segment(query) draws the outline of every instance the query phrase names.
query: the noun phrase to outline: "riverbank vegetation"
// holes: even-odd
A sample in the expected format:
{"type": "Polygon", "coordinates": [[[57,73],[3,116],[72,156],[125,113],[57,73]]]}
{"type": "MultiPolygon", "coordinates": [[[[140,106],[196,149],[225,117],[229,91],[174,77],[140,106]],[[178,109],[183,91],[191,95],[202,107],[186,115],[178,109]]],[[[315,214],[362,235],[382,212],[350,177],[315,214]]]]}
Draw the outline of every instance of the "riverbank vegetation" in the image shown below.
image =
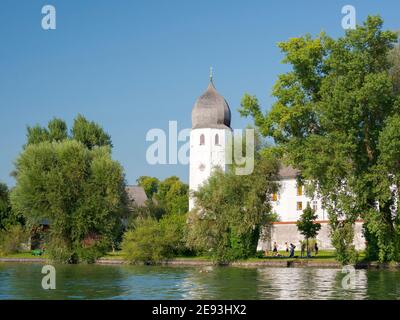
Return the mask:
{"type": "MultiPolygon", "coordinates": [[[[285,61],[292,69],[279,77],[272,91],[276,102],[264,114],[256,97],[245,93],[241,103],[240,114],[246,117],[252,117],[257,130],[263,137],[257,136],[254,172],[249,175],[236,175],[232,166],[225,173],[217,170],[201,188],[192,194],[197,207],[188,213],[189,187],[174,176],[161,181],[155,177],[143,176],[136,181],[144,190],[148,199],[144,206],[131,206],[128,202],[123,168],[112,156],[112,140],[101,126],[78,114],[69,132],[64,120],[55,118],[45,126],[28,127],[26,143],[16,161],[13,174],[17,185],[11,190],[0,183],[0,255],[7,256],[23,252],[34,230],[49,259],[65,263],[92,262],[112,251],[113,256],[135,263],[156,263],[176,257],[203,258],[219,263],[251,259],[287,259],[283,254],[279,257],[271,257],[256,251],[258,242],[267,226],[278,219],[272,212],[270,198],[278,189],[278,169],[281,161],[301,171],[297,181],[305,186],[308,194],[321,197],[323,206],[328,212],[335,258],[343,264],[355,262],[360,259],[386,261],[400,261],[400,199],[398,195],[400,184],[400,53],[395,32],[382,30],[383,21],[378,17],[368,17],[364,24],[346,32],[345,36],[334,39],[323,33],[314,38],[308,35],[279,43],[285,61]],[[364,220],[364,233],[368,244],[364,256],[360,256],[353,244],[355,221],[364,220]],[[274,145],[261,143],[269,139],[274,139],[274,145]],[[43,226],[50,226],[44,233],[43,226]]],[[[315,237],[319,229],[313,209],[307,207],[297,226],[307,240],[315,237]]],[[[320,250],[319,260],[325,257],[320,250]]]]}
{"type": "Polygon", "coordinates": [[[279,76],[272,92],[277,101],[264,114],[256,97],[247,94],[243,97],[240,111],[243,116],[251,116],[262,134],[273,139],[283,161],[301,171],[300,181],[306,184],[309,194],[319,195],[329,216],[332,240],[337,252],[337,258],[344,263],[353,262],[357,256],[353,243],[355,220],[363,219],[368,259],[384,261],[400,261],[399,195],[399,149],[400,115],[399,74],[400,56],[396,33],[382,29],[383,20],[376,16],[369,16],[365,22],[353,30],[347,30],[345,36],[334,39],[323,33],[314,38],[309,35],[289,40],[278,44],[284,55],[283,62],[290,65],[291,70],[279,76]]]}
{"type": "Polygon", "coordinates": [[[124,176],[122,166],[111,158],[111,139],[100,126],[78,115],[69,134],[65,122],[60,119],[54,119],[49,122],[47,128],[37,126],[27,129],[27,142],[16,161],[14,175],[17,184],[10,194],[12,209],[15,215],[24,217],[24,229],[31,230],[45,224],[51,225],[45,239],[45,249],[51,259],[60,262],[92,262],[106,253],[117,238],[121,230],[119,220],[125,209],[126,200],[124,176]]]}
{"type": "Polygon", "coordinates": [[[187,214],[168,213],[159,220],[152,218],[139,219],[135,220],[133,225],[125,232],[122,244],[122,250],[126,259],[132,262],[140,262],[155,263],[184,254],[189,251],[185,244],[185,237],[187,214]]]}
{"type": "Polygon", "coordinates": [[[188,226],[187,245],[198,253],[209,256],[218,263],[224,263],[235,260],[248,258],[255,255],[258,242],[264,228],[277,219],[272,212],[270,197],[278,188],[276,183],[279,164],[273,156],[265,154],[257,156],[253,174],[242,176],[236,175],[233,169],[225,173],[217,170],[210,178],[198,191],[193,194],[197,209],[193,210],[189,215],[188,226]]]}

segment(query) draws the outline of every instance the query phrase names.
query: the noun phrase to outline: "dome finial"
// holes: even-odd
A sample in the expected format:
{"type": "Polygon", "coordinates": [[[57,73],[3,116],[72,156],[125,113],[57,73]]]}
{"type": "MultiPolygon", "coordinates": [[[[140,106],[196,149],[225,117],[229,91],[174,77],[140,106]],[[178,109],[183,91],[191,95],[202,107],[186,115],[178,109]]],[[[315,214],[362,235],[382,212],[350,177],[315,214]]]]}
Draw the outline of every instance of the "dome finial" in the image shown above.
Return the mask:
{"type": "Polygon", "coordinates": [[[213,81],[213,68],[211,65],[210,70],[210,74],[209,75],[211,84],[213,81]]]}

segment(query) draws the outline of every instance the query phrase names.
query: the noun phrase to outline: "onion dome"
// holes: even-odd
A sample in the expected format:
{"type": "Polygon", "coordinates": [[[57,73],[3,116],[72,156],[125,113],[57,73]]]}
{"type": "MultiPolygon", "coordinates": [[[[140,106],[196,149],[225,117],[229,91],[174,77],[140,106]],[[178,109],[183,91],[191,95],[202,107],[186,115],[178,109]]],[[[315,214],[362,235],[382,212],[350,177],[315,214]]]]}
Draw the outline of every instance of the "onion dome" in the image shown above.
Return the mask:
{"type": "Polygon", "coordinates": [[[207,89],[197,100],[194,105],[192,112],[192,129],[207,128],[230,129],[231,117],[231,112],[228,104],[224,98],[217,92],[214,86],[211,78],[207,89]]]}

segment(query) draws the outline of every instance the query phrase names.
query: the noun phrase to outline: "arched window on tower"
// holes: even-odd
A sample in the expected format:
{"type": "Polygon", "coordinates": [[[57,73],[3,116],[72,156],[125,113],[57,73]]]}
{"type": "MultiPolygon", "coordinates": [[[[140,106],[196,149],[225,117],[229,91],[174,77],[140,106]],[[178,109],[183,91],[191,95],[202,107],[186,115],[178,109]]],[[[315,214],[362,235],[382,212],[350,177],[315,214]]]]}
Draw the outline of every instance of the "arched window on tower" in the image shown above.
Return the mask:
{"type": "Polygon", "coordinates": [[[205,138],[204,134],[201,134],[200,137],[200,145],[205,145],[205,138]]]}
{"type": "Polygon", "coordinates": [[[215,145],[219,145],[219,136],[217,133],[215,136],[215,145]]]}

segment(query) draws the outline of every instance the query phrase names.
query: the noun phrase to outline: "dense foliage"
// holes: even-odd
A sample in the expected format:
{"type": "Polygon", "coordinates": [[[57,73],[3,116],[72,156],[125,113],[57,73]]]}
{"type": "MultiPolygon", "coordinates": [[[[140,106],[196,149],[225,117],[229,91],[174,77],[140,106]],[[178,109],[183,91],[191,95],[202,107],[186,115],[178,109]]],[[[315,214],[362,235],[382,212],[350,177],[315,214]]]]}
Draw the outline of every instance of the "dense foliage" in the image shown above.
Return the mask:
{"type": "Polygon", "coordinates": [[[224,263],[234,260],[254,256],[262,228],[276,218],[271,212],[269,197],[277,189],[277,185],[272,181],[277,181],[278,164],[271,156],[264,155],[256,163],[254,172],[250,175],[240,176],[235,174],[234,170],[224,172],[217,170],[199,190],[194,193],[196,208],[189,216],[188,246],[211,257],[218,263],[224,263]]]}
{"type": "Polygon", "coordinates": [[[137,219],[131,229],[124,234],[122,245],[122,249],[127,260],[133,263],[143,262],[146,263],[156,263],[161,261],[184,253],[188,251],[185,245],[186,222],[187,214],[170,213],[165,215],[158,221],[153,218],[137,219]]]}
{"type": "Polygon", "coordinates": [[[154,177],[144,176],[142,176],[137,179],[137,184],[143,188],[146,194],[149,199],[152,199],[154,194],[157,192],[160,182],[158,178],[154,177]]]}
{"type": "Polygon", "coordinates": [[[29,234],[26,230],[23,225],[24,221],[21,216],[16,215],[12,210],[10,199],[10,193],[7,186],[4,184],[0,183],[0,254],[6,255],[7,254],[19,252],[23,249],[22,245],[28,243],[29,238],[29,234]]]}
{"type": "Polygon", "coordinates": [[[308,250],[309,246],[309,239],[311,238],[315,238],[321,228],[321,224],[317,222],[316,221],[316,220],[318,216],[315,212],[310,206],[308,203],[307,206],[304,210],[296,224],[299,231],[305,238],[306,240],[306,247],[308,250]]]}
{"type": "Polygon", "coordinates": [[[133,208],[131,219],[128,230],[124,235],[122,244],[122,248],[126,257],[130,262],[135,262],[156,263],[174,256],[189,252],[185,245],[186,224],[188,205],[188,185],[181,182],[178,177],[173,176],[161,181],[157,178],[145,176],[142,176],[137,179],[138,185],[143,187],[148,198],[144,207],[137,207],[133,208]]]}
{"type": "Polygon", "coordinates": [[[28,244],[29,238],[29,234],[23,226],[19,224],[15,224],[11,225],[8,225],[7,228],[0,231],[0,255],[6,255],[20,252],[26,249],[26,245],[28,244]]]}
{"type": "Polygon", "coordinates": [[[111,137],[96,123],[89,121],[81,115],[78,115],[74,121],[70,134],[68,132],[68,128],[65,122],[61,119],[55,118],[48,122],[47,128],[39,125],[27,128],[27,145],[36,144],[43,142],[59,142],[68,139],[70,139],[78,141],[85,145],[88,149],[101,146],[107,146],[112,147],[111,137]]]}
{"type": "Polygon", "coordinates": [[[16,162],[15,178],[17,183],[11,195],[12,209],[23,215],[29,227],[37,226],[46,222],[50,224],[49,242],[46,248],[51,258],[61,262],[93,261],[102,255],[113,245],[120,229],[120,214],[125,210],[126,196],[123,169],[120,164],[111,158],[111,152],[110,141],[100,127],[85,120],[79,116],[76,121],[73,129],[74,133],[72,137],[67,136],[63,121],[55,119],[50,122],[47,129],[38,127],[28,128],[28,142],[16,162]],[[79,137],[79,141],[74,139],[74,135],[79,137]]]}
{"type": "Polygon", "coordinates": [[[241,112],[242,116],[252,116],[262,135],[272,137],[280,150],[284,161],[301,170],[303,179],[308,181],[309,192],[319,194],[329,215],[334,245],[342,261],[352,260],[353,250],[347,252],[352,241],[352,230],[355,220],[362,218],[365,222],[365,233],[370,252],[378,252],[380,261],[399,260],[399,211],[396,183],[399,175],[396,139],[400,101],[398,94],[399,82],[399,55],[394,48],[397,38],[394,32],[382,30],[383,21],[378,17],[368,17],[364,24],[353,30],[347,30],[345,36],[334,39],[322,33],[314,39],[309,35],[278,44],[285,56],[284,61],[292,66],[292,70],[279,76],[273,90],[276,101],[267,113],[263,114],[256,97],[247,94],[243,97],[241,112]],[[376,246],[376,250],[370,250],[372,246],[376,246]],[[388,188],[395,185],[395,190],[388,188]]]}
{"type": "Polygon", "coordinates": [[[180,181],[179,177],[173,176],[169,177],[162,181],[154,177],[142,176],[137,179],[137,184],[145,189],[148,200],[146,204],[146,208],[135,208],[134,216],[143,217],[150,217],[158,219],[162,217],[165,214],[183,214],[188,211],[189,193],[189,189],[188,185],[180,181]]]}
{"type": "Polygon", "coordinates": [[[0,183],[0,231],[5,229],[10,222],[11,216],[11,206],[9,196],[9,192],[8,187],[4,184],[0,183]]]}

